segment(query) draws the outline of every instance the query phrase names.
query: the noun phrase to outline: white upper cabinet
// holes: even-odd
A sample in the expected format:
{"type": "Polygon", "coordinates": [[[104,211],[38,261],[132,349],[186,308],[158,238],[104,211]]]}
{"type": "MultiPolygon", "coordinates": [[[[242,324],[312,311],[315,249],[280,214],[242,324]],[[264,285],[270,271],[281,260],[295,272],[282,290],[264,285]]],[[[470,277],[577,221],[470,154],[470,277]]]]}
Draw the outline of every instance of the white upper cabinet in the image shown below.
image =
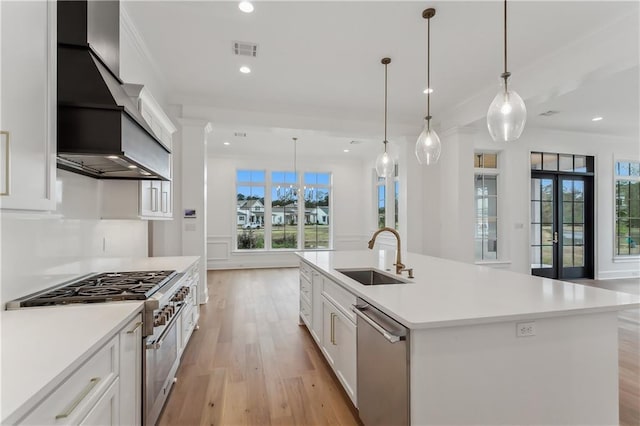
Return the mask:
{"type": "Polygon", "coordinates": [[[0,95],[0,208],[6,209],[46,211],[55,210],[56,142],[56,5],[55,1],[11,2],[1,1],[0,6],[1,55],[0,68],[1,83],[0,95]]]}

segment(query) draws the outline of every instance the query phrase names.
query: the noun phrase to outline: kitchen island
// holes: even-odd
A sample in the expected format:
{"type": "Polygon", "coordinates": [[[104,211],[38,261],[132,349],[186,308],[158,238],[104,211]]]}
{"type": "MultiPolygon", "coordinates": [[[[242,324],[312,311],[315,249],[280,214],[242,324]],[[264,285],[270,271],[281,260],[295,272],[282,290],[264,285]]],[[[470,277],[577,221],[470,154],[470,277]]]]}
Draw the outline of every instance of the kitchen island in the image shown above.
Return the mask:
{"type": "MultiPolygon", "coordinates": [[[[640,299],[632,295],[409,253],[403,262],[414,270],[414,278],[402,277],[404,284],[365,286],[341,273],[337,269],[373,268],[382,271],[393,270],[394,252],[381,250],[301,252],[301,317],[326,355],[331,353],[324,348],[336,345],[335,314],[349,319],[350,305],[358,297],[410,329],[409,347],[410,419],[415,424],[618,424],[618,405],[617,311],[640,306],[640,299]],[[318,299],[332,301],[337,308],[329,323],[318,320],[318,299]],[[330,328],[331,344],[325,342],[327,324],[330,328]]],[[[357,407],[357,393],[355,375],[355,343],[343,342],[343,350],[334,371],[357,407]]],[[[356,336],[355,327],[346,322],[351,335],[356,336]]]]}

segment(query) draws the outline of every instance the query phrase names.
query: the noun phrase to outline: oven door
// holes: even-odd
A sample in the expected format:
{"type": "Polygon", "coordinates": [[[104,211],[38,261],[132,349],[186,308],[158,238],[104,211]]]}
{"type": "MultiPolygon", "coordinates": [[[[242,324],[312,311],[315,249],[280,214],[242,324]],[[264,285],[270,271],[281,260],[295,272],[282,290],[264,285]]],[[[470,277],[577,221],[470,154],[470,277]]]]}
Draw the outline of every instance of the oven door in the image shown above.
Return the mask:
{"type": "Polygon", "coordinates": [[[145,383],[145,418],[144,423],[147,425],[154,425],[157,420],[171,388],[175,380],[175,374],[179,364],[178,353],[178,321],[181,309],[179,309],[172,318],[165,328],[161,335],[156,339],[149,337],[146,344],[145,383]]]}

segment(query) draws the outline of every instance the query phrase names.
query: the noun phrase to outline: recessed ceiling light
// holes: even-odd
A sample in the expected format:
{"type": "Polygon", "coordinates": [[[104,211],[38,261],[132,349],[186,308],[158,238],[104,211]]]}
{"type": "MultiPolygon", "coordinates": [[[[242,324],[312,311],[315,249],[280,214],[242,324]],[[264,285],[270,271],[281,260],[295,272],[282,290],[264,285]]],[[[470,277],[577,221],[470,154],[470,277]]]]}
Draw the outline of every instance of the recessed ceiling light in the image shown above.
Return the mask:
{"type": "Polygon", "coordinates": [[[432,88],[426,88],[428,89],[424,89],[423,93],[425,94],[429,93],[433,93],[434,89],[432,88]]]}
{"type": "Polygon", "coordinates": [[[132,169],[136,169],[138,167],[134,165],[129,165],[128,168],[132,169]]]}
{"type": "Polygon", "coordinates": [[[593,123],[594,122],[603,120],[603,117],[599,116],[592,118],[593,123]]]}
{"type": "Polygon", "coordinates": [[[250,1],[248,1],[244,0],[246,1],[241,1],[238,6],[241,11],[245,13],[250,13],[254,11],[254,7],[250,1]]]}
{"type": "Polygon", "coordinates": [[[227,146],[230,145],[230,142],[226,141],[222,143],[227,146]]]}
{"type": "Polygon", "coordinates": [[[249,67],[245,66],[241,66],[239,70],[239,71],[244,74],[248,74],[252,71],[251,70],[249,67]]]}
{"type": "Polygon", "coordinates": [[[351,151],[349,149],[345,149],[344,148],[343,152],[347,153],[351,151]]]}

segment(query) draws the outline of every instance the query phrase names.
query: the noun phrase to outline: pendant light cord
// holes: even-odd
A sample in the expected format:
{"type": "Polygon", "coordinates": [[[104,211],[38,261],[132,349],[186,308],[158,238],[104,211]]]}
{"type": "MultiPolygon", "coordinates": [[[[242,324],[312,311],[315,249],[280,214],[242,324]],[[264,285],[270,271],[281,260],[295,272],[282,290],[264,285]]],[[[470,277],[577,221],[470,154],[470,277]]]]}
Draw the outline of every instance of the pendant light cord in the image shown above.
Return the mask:
{"type": "Polygon", "coordinates": [[[294,144],[294,178],[296,182],[295,183],[294,188],[298,189],[297,188],[298,183],[297,172],[297,139],[295,136],[293,139],[292,137],[294,144]]]}
{"type": "Polygon", "coordinates": [[[428,129],[430,129],[431,114],[430,113],[430,94],[431,90],[430,85],[430,17],[427,20],[427,118],[426,116],[427,121],[428,129]]]}
{"type": "Polygon", "coordinates": [[[385,63],[385,81],[384,100],[385,104],[384,109],[384,151],[386,154],[387,148],[387,95],[387,68],[388,64],[385,63]]]}
{"type": "Polygon", "coordinates": [[[504,72],[502,76],[504,80],[505,93],[507,93],[508,78],[510,74],[507,69],[507,0],[504,0],[504,12],[503,10],[504,16],[504,72]]]}

